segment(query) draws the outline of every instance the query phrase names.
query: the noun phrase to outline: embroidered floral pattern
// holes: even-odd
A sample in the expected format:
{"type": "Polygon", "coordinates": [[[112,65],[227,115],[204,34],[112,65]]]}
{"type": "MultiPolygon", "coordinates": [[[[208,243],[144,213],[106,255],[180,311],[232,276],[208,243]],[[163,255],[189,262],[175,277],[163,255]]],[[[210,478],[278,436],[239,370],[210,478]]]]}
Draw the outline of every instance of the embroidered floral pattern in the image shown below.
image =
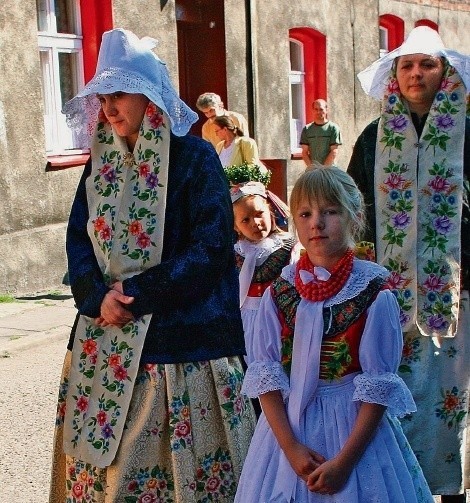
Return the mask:
{"type": "Polygon", "coordinates": [[[328,327],[325,331],[324,337],[331,337],[342,333],[355,322],[359,319],[366,309],[368,308],[384,285],[384,279],[377,277],[369,282],[366,289],[362,292],[360,296],[332,306],[329,308],[324,308],[323,313],[324,327],[328,327]]]}
{"type": "Polygon", "coordinates": [[[66,405],[66,399],[68,391],[68,378],[64,377],[60,384],[59,388],[58,401],[56,412],[56,423],[55,421],[56,426],[62,425],[64,421],[66,405]]]}
{"type": "Polygon", "coordinates": [[[79,372],[83,375],[84,379],[76,384],[74,389],[69,391],[72,393],[73,415],[71,429],[74,434],[70,441],[75,448],[86,431],[86,441],[103,454],[109,452],[112,441],[116,439],[115,432],[116,426],[122,414],[122,407],[119,402],[119,396],[131,393],[133,384],[129,372],[135,348],[131,345],[133,338],[138,335],[138,324],[133,322],[123,327],[122,331],[128,340],[120,340],[116,337],[110,339],[110,345],[99,349],[97,341],[103,336],[104,330],[91,324],[87,325],[85,332],[85,339],[78,339],[83,347],[80,355],[79,372]],[[90,397],[92,390],[91,384],[98,366],[101,377],[100,389],[104,391],[99,395],[95,392],[95,405],[92,411],[88,410],[90,397]]]}
{"type": "Polygon", "coordinates": [[[151,436],[155,437],[162,438],[163,432],[162,427],[163,423],[159,422],[156,422],[154,426],[150,429],[146,429],[146,433],[148,437],[152,437],[151,436]]]}
{"type": "Polygon", "coordinates": [[[337,341],[325,341],[322,345],[322,355],[327,359],[322,366],[320,374],[321,379],[333,380],[342,377],[345,373],[352,360],[350,352],[350,347],[347,340],[343,337],[337,341]]]}
{"type": "Polygon", "coordinates": [[[102,197],[116,196],[120,192],[123,181],[123,172],[124,168],[123,163],[123,157],[118,150],[112,150],[104,153],[102,157],[102,165],[93,180],[95,189],[102,197]]]}
{"type": "Polygon", "coordinates": [[[458,426],[463,420],[467,414],[466,407],[467,394],[464,392],[459,391],[455,385],[452,389],[448,390],[441,389],[442,400],[434,405],[439,406],[435,411],[436,416],[444,421],[447,425],[448,429],[455,428],[456,430],[458,426]]]}
{"type": "MultiPolygon", "coordinates": [[[[121,275],[133,271],[143,270],[159,261],[162,245],[164,206],[159,204],[166,174],[160,181],[161,156],[167,156],[167,151],[162,149],[163,138],[169,135],[161,114],[153,104],[148,108],[141,126],[134,153],[125,152],[127,147],[121,138],[114,138],[110,124],[102,122],[98,127],[98,141],[101,145],[93,155],[93,171],[87,184],[87,195],[90,212],[89,232],[91,240],[97,243],[102,253],[95,254],[105,279],[113,270],[109,282],[124,279],[121,275]]],[[[67,453],[76,453],[77,457],[96,464],[111,463],[117,450],[124,426],[135,382],[138,376],[139,360],[150,316],[144,316],[120,328],[114,327],[97,328],[87,317],[80,317],[72,357],[72,368],[64,422],[64,445],[67,453]]]]}
{"type": "Polygon", "coordinates": [[[381,156],[383,174],[379,180],[377,204],[380,209],[378,215],[378,258],[392,273],[388,283],[399,301],[401,325],[408,331],[418,312],[416,321],[431,334],[447,334],[456,315],[457,307],[456,271],[448,267],[448,257],[453,256],[458,232],[456,221],[458,217],[459,197],[459,179],[453,169],[446,166],[449,161],[446,155],[464,105],[461,82],[453,67],[447,67],[440,90],[436,96],[419,142],[410,145],[414,132],[406,105],[402,102],[396,78],[392,76],[389,82],[388,93],[385,97],[379,132],[379,143],[384,146],[381,156]],[[416,269],[414,263],[408,263],[418,256],[416,269]],[[416,166],[418,158],[420,167],[419,177],[416,166]],[[427,158],[426,153],[430,148],[431,152],[427,158]],[[429,156],[434,158],[429,162],[429,156]],[[411,238],[417,233],[417,238],[411,238]],[[418,293],[414,295],[415,287],[418,293]]]}
{"type": "Polygon", "coordinates": [[[452,296],[449,290],[452,285],[448,280],[446,283],[444,278],[448,278],[450,273],[448,265],[445,263],[440,265],[429,261],[426,267],[423,269],[427,276],[423,284],[418,286],[419,290],[426,296],[426,300],[420,313],[418,319],[427,324],[430,328],[441,329],[448,327],[448,318],[452,312],[452,296]]]}
{"type": "Polygon", "coordinates": [[[98,500],[99,494],[104,492],[102,476],[97,468],[79,461],[74,460],[74,463],[67,463],[66,496],[66,503],[84,503],[98,500]]]}
{"type": "Polygon", "coordinates": [[[219,448],[216,452],[207,454],[203,459],[199,461],[199,466],[197,470],[195,481],[187,481],[186,487],[194,493],[196,503],[206,503],[212,501],[220,501],[220,499],[235,494],[236,488],[236,483],[233,474],[233,468],[229,452],[219,448]]]}
{"type": "Polygon", "coordinates": [[[295,317],[298,305],[301,299],[299,294],[293,285],[280,277],[272,283],[271,290],[273,299],[278,309],[281,326],[281,363],[287,376],[290,377],[293,347],[293,337],[295,322],[295,317]]]}
{"type": "Polygon", "coordinates": [[[403,133],[407,126],[409,121],[407,110],[398,98],[398,82],[394,78],[390,83],[388,88],[391,92],[388,97],[388,104],[386,111],[390,117],[386,120],[386,124],[384,127],[384,135],[379,141],[384,144],[384,148],[391,147],[401,150],[405,136],[403,133]]]}
{"type": "Polygon", "coordinates": [[[145,208],[137,208],[134,202],[128,209],[128,220],[119,222],[122,224],[122,231],[118,237],[121,243],[121,253],[133,260],[140,261],[143,265],[149,261],[150,257],[150,253],[149,248],[157,246],[151,237],[155,229],[156,218],[156,214],[145,208]]]}
{"type": "MultiPolygon", "coordinates": [[[[95,449],[108,452],[111,438],[114,438],[114,428],[121,413],[121,407],[115,400],[108,398],[103,394],[97,400],[97,409],[94,415],[88,415],[88,408],[91,391],[91,386],[87,383],[94,378],[98,356],[97,341],[104,333],[103,328],[88,325],[85,334],[85,339],[80,339],[82,349],[79,368],[86,379],[76,385],[72,395],[74,405],[73,412],[72,429],[76,434],[71,440],[72,444],[76,446],[82,433],[84,423],[90,428],[87,439],[95,449]]],[[[124,381],[131,381],[127,374],[127,369],[130,364],[130,355],[133,349],[125,342],[117,343],[117,339],[113,339],[110,352],[102,351],[99,356],[101,365],[100,370],[102,374],[102,386],[119,397],[124,391],[124,381]]]]}
{"type": "Polygon", "coordinates": [[[210,412],[211,412],[212,408],[210,404],[203,405],[201,401],[195,405],[194,406],[194,410],[198,411],[199,413],[199,420],[203,421],[207,421],[207,417],[210,412]]]}
{"type": "Polygon", "coordinates": [[[375,262],[376,260],[375,247],[374,243],[365,241],[361,241],[357,243],[356,242],[355,255],[357,259],[366,260],[375,262]]]}
{"type": "Polygon", "coordinates": [[[128,493],[123,500],[126,503],[171,503],[175,501],[173,498],[174,484],[172,474],[165,469],[160,468],[158,465],[152,468],[141,469],[131,475],[129,482],[127,486],[128,493]]]}
{"type": "Polygon", "coordinates": [[[96,218],[92,220],[94,236],[104,255],[108,258],[113,242],[114,228],[113,219],[115,215],[115,207],[107,203],[97,205],[96,214],[96,218]]]}
{"type": "Polygon", "coordinates": [[[412,363],[420,361],[421,357],[422,350],[420,336],[416,335],[417,336],[409,337],[405,338],[403,346],[401,363],[399,367],[399,372],[404,373],[412,373],[412,363]]]}
{"type": "Polygon", "coordinates": [[[165,128],[167,127],[164,121],[164,116],[158,108],[154,103],[150,102],[146,110],[146,115],[148,119],[150,126],[148,130],[144,132],[144,137],[149,140],[155,139],[157,143],[162,140],[161,128],[165,128]]]}
{"type": "Polygon", "coordinates": [[[162,187],[158,177],[160,169],[159,163],[159,157],[157,152],[150,149],[146,149],[143,151],[139,148],[137,152],[139,164],[135,168],[131,179],[134,183],[133,190],[133,195],[137,198],[142,201],[150,200],[151,204],[158,201],[158,194],[157,187],[162,187]]]}
{"type": "Polygon", "coordinates": [[[448,77],[444,78],[441,84],[441,90],[436,96],[434,107],[436,114],[433,119],[433,123],[429,124],[429,130],[427,134],[423,136],[423,140],[429,143],[426,148],[433,147],[434,154],[436,151],[436,147],[446,151],[447,147],[447,142],[451,139],[447,132],[453,129],[455,125],[455,121],[452,116],[458,114],[459,110],[458,102],[460,99],[458,94],[453,91],[460,86],[456,83],[451,82],[449,77],[455,73],[453,67],[448,73],[448,77]]]}
{"type": "Polygon", "coordinates": [[[408,264],[406,261],[402,261],[400,255],[397,260],[391,258],[383,265],[391,272],[387,281],[387,287],[393,292],[397,299],[400,310],[400,322],[403,327],[411,318],[408,313],[412,310],[415,297],[411,288],[413,281],[411,277],[408,264]]]}
{"type": "Polygon", "coordinates": [[[208,366],[208,362],[204,361],[202,362],[191,362],[184,365],[184,374],[186,378],[190,373],[196,372],[194,371],[199,370],[204,366],[208,366]]]}
{"type": "Polygon", "coordinates": [[[98,341],[105,331],[100,327],[88,324],[86,328],[84,339],[79,339],[81,345],[80,362],[80,368],[83,369],[83,374],[89,378],[93,378],[97,361],[98,349],[98,341]]]}
{"type": "Polygon", "coordinates": [[[237,428],[242,421],[243,423],[243,417],[246,416],[246,410],[248,406],[248,399],[241,394],[241,388],[244,376],[242,372],[235,368],[233,368],[228,377],[222,376],[226,385],[222,392],[222,396],[225,401],[221,403],[221,407],[226,413],[223,419],[227,421],[231,429],[237,428]]]}
{"type": "Polygon", "coordinates": [[[163,377],[165,373],[164,368],[164,364],[159,364],[150,363],[142,365],[144,371],[139,373],[137,377],[136,384],[142,384],[148,381],[152,380],[154,381],[163,377]]]}
{"type": "MultiPolygon", "coordinates": [[[[111,342],[111,346],[109,352],[105,349],[101,352],[101,356],[103,363],[100,369],[102,376],[102,384],[108,391],[115,392],[119,397],[124,391],[124,381],[131,381],[127,374],[127,370],[130,366],[133,354],[133,348],[125,341],[118,341],[116,336],[111,342]]],[[[129,328],[134,324],[130,324],[123,327],[123,332],[130,335],[130,341],[135,333],[129,328]]]]}
{"type": "Polygon", "coordinates": [[[189,395],[186,390],[182,396],[173,397],[171,403],[169,410],[169,422],[170,426],[171,448],[174,452],[193,444],[189,402],[189,395]]]}
{"type": "Polygon", "coordinates": [[[405,175],[409,170],[406,164],[395,163],[389,160],[388,166],[383,170],[387,174],[383,183],[379,184],[379,190],[388,195],[387,206],[387,210],[392,213],[392,217],[386,225],[386,232],[382,239],[387,243],[386,250],[392,250],[395,244],[401,247],[406,236],[406,231],[412,222],[411,213],[414,207],[412,200],[413,193],[411,189],[412,185],[411,181],[406,179],[405,175]]]}
{"type": "MultiPolygon", "coordinates": [[[[353,339],[361,335],[365,318],[362,319],[362,325],[358,325],[364,312],[371,304],[384,285],[384,279],[378,277],[373,279],[362,293],[354,298],[339,304],[323,309],[323,327],[329,327],[325,331],[321,349],[320,378],[330,380],[340,377],[346,373],[358,370],[359,366],[357,351],[351,350],[351,346],[359,346],[353,339]],[[353,330],[352,327],[356,322],[357,326],[353,330]]],[[[281,327],[281,362],[287,375],[290,376],[294,335],[295,318],[298,305],[300,301],[300,296],[295,287],[288,281],[281,277],[273,282],[271,289],[273,298],[278,310],[281,327]]]]}

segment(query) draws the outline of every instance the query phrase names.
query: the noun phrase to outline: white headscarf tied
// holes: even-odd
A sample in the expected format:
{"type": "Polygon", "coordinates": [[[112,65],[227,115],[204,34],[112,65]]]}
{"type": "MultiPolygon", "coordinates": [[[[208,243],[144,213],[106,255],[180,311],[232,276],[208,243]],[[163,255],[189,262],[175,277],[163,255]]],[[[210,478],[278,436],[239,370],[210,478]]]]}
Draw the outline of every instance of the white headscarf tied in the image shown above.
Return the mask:
{"type": "Polygon", "coordinates": [[[62,112],[67,115],[67,124],[75,132],[80,147],[86,148],[90,146],[97,120],[100,107],[96,94],[110,94],[119,91],[129,93],[143,94],[169,117],[171,130],[176,136],[183,136],[188,132],[192,124],[198,120],[198,115],[185,104],[179,97],[171,82],[165,63],[160,60],[152,50],[158,44],[155,39],[148,37],[140,39],[132,32],[122,29],[114,29],[103,34],[96,71],[94,76],[82,91],[64,105],[62,112]]]}
{"type": "Polygon", "coordinates": [[[464,55],[456,51],[445,48],[442,41],[437,31],[425,26],[421,26],[413,29],[403,44],[374,62],[368,67],[357,75],[365,93],[378,100],[382,100],[385,92],[387,88],[389,76],[395,59],[400,56],[412,54],[422,54],[445,57],[448,61],[457,71],[461,77],[467,90],[470,90],[470,56],[464,55]]]}

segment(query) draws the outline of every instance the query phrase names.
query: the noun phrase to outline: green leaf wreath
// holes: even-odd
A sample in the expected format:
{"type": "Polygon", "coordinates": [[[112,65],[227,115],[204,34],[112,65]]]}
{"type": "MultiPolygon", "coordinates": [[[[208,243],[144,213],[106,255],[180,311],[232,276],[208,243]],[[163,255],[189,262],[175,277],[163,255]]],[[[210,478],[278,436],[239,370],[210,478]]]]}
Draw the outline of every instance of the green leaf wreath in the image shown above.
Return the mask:
{"type": "Polygon", "coordinates": [[[252,164],[244,162],[240,165],[232,165],[224,168],[225,174],[230,186],[236,185],[252,181],[261,182],[265,187],[269,184],[272,172],[268,169],[266,172],[257,164],[252,164]]]}

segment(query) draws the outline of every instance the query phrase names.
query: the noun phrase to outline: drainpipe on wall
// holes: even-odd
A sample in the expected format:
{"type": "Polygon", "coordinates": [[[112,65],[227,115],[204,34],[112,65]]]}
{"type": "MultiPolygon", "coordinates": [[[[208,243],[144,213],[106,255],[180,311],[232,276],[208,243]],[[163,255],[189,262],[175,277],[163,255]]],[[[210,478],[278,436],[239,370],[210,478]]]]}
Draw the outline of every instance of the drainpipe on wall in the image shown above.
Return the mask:
{"type": "Polygon", "coordinates": [[[256,0],[245,0],[246,24],[246,53],[247,83],[247,104],[250,129],[250,137],[255,138],[257,127],[257,109],[256,105],[257,81],[257,41],[256,26],[254,26],[254,21],[256,18],[256,11],[255,4],[256,0]]]}

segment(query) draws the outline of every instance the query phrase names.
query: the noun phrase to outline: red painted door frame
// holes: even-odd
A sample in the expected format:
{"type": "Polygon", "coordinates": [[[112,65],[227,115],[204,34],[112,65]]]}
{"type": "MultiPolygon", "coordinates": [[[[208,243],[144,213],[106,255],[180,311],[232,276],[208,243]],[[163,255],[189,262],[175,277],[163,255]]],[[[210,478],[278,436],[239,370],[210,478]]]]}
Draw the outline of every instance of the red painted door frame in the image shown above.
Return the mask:
{"type": "Polygon", "coordinates": [[[80,0],[81,22],[82,26],[83,44],[84,74],[85,82],[88,82],[94,75],[103,33],[113,28],[112,7],[112,0],[80,0]]]}
{"type": "Polygon", "coordinates": [[[227,99],[226,57],[224,14],[224,2],[217,0],[176,0],[179,74],[179,90],[181,98],[193,109],[199,113],[200,119],[191,129],[192,134],[200,135],[202,126],[206,119],[202,113],[197,110],[196,103],[198,96],[205,92],[214,92],[220,95],[224,103],[228,108],[227,99]]]}

